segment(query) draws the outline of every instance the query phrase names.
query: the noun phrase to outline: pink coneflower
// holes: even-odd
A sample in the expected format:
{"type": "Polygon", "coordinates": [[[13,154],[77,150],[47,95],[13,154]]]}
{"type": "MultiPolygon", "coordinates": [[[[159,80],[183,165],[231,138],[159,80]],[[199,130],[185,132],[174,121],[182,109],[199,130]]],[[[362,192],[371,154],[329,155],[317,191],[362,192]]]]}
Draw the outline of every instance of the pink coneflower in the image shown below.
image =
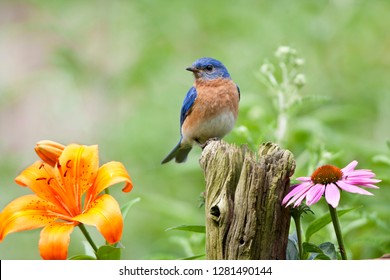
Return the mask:
{"type": "Polygon", "coordinates": [[[282,204],[287,206],[294,203],[294,207],[298,206],[306,197],[306,204],[309,206],[319,201],[324,194],[327,202],[329,204],[334,208],[338,206],[340,198],[340,189],[352,193],[356,193],[366,195],[373,195],[373,194],[357,186],[369,188],[379,188],[374,185],[382,180],[374,179],[375,175],[371,170],[362,169],[354,170],[358,163],[357,161],[353,161],[345,167],[341,169],[332,165],[325,165],[316,169],[310,177],[301,177],[296,179],[302,183],[292,186],[292,190],[286,195],[282,202],[282,204]]]}

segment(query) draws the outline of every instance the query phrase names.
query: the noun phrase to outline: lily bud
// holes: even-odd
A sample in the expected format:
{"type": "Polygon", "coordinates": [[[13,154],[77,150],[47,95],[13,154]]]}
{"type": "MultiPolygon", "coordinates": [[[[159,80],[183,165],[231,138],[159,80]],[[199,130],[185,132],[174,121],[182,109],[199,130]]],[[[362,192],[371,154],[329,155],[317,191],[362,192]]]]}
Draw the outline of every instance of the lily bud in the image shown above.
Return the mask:
{"type": "Polygon", "coordinates": [[[56,163],[57,163],[60,156],[65,147],[65,146],[59,143],[53,141],[47,140],[42,140],[37,143],[34,149],[38,156],[46,163],[53,167],[54,167],[56,163]]]}

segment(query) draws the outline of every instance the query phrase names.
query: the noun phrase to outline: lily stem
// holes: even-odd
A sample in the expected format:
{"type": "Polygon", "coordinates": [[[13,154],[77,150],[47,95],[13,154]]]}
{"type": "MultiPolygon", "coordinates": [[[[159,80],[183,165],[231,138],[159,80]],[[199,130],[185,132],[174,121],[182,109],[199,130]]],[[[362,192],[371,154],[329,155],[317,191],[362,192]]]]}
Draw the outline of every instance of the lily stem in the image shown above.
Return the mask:
{"type": "Polygon", "coordinates": [[[347,255],[346,255],[344,243],[341,231],[341,229],[337,213],[337,210],[334,208],[329,204],[328,205],[332,221],[336,235],[340,251],[341,256],[343,260],[347,260],[347,255]]]}
{"type": "Polygon", "coordinates": [[[302,260],[303,258],[303,253],[302,240],[301,223],[301,215],[299,211],[294,211],[294,214],[293,212],[292,216],[295,224],[297,236],[298,249],[299,253],[299,259],[302,260]]]}
{"type": "Polygon", "coordinates": [[[81,224],[78,225],[80,229],[89,243],[93,249],[96,254],[98,250],[98,248],[93,241],[90,235],[84,225],[84,224],[79,223],[81,224]]]}

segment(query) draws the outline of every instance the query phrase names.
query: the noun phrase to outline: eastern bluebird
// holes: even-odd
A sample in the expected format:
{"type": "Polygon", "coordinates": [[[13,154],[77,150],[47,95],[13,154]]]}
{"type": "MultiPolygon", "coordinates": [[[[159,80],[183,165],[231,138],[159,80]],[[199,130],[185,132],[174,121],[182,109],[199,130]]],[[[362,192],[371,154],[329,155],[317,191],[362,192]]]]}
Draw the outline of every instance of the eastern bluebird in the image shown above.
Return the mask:
{"type": "Polygon", "coordinates": [[[166,163],[175,158],[176,162],[181,163],[186,160],[194,142],[202,146],[210,139],[215,138],[221,138],[231,131],[234,126],[238,113],[238,107],[240,96],[240,92],[239,88],[232,80],[225,66],[218,60],[206,57],[197,60],[189,67],[185,69],[194,73],[195,80],[194,84],[190,89],[187,94],[182,105],[180,117],[181,135],[180,141],[166,157],[162,160],[162,164],[166,163]]]}

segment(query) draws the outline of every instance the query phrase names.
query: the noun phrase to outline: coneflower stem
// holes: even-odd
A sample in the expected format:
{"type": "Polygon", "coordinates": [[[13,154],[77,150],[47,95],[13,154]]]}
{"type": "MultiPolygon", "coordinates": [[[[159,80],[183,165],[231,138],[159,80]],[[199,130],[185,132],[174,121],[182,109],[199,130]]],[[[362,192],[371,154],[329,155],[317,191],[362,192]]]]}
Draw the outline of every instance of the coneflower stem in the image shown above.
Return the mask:
{"type": "Polygon", "coordinates": [[[299,255],[299,259],[302,260],[303,258],[303,252],[302,241],[301,222],[301,215],[300,211],[294,210],[296,211],[293,211],[292,215],[295,225],[297,236],[298,249],[299,255]]]}
{"type": "Polygon", "coordinates": [[[84,225],[84,224],[79,223],[81,224],[78,225],[80,229],[89,243],[93,249],[96,254],[98,250],[98,248],[93,241],[87,230],[84,225]]]}
{"type": "Polygon", "coordinates": [[[347,256],[345,250],[344,243],[341,231],[341,229],[337,213],[337,210],[334,208],[329,204],[328,205],[332,221],[336,235],[338,243],[341,256],[343,260],[347,260],[347,256]]]}

